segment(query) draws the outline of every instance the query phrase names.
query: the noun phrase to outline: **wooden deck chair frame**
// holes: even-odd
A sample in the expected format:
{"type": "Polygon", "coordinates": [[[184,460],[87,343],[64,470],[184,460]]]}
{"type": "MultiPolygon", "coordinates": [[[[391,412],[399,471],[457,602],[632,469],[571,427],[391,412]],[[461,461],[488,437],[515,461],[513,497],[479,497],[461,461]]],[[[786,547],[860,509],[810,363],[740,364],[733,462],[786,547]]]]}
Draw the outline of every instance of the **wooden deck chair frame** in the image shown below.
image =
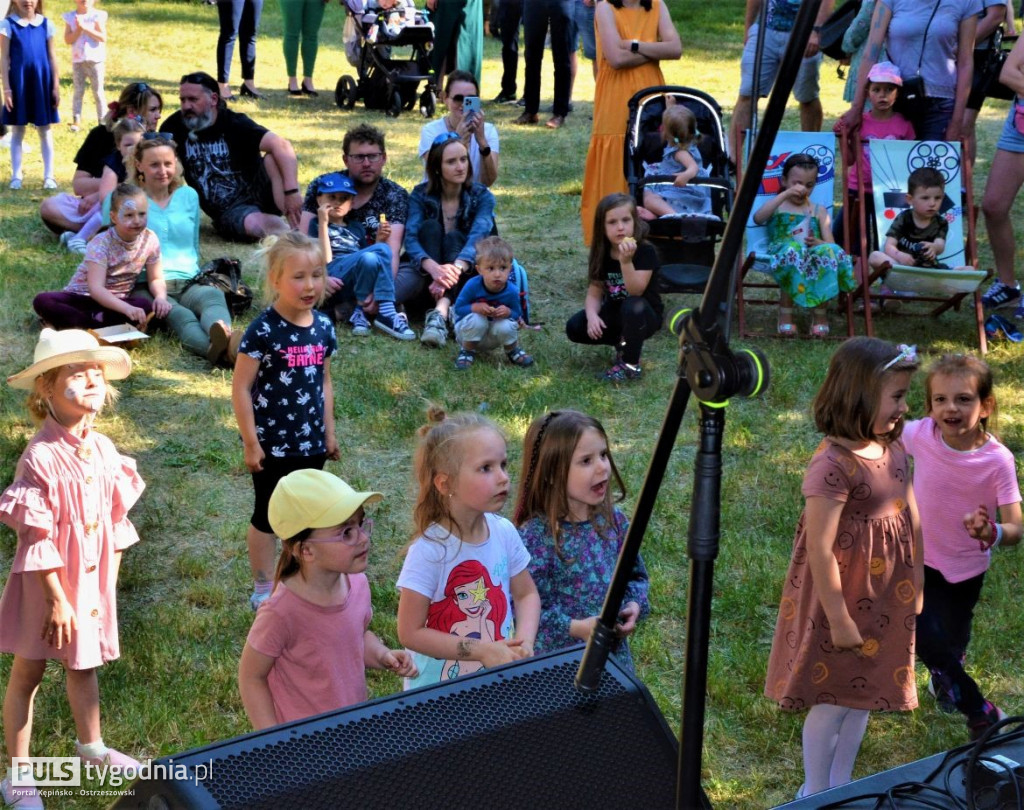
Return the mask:
{"type": "MultiPolygon", "coordinates": [[[[866,335],[874,336],[872,301],[896,300],[901,304],[900,318],[907,314],[904,305],[911,306],[918,303],[933,303],[937,305],[926,313],[935,319],[950,309],[959,311],[965,299],[970,298],[973,304],[979,347],[982,354],[987,352],[984,311],[981,299],[983,284],[994,274],[988,269],[974,292],[920,294],[910,297],[872,291],[871,286],[886,274],[881,270],[871,270],[866,259],[872,250],[881,249],[881,244],[868,246],[867,212],[864,195],[859,193],[855,210],[847,200],[843,207],[844,233],[847,249],[854,261],[860,283],[850,297],[863,300],[863,313],[866,335]],[[858,217],[860,255],[854,256],[849,244],[853,216],[858,217]]],[[[960,159],[959,169],[962,174],[963,220],[966,224],[964,247],[965,264],[977,267],[976,226],[976,213],[973,196],[973,177],[970,162],[960,159]]],[[[856,173],[858,189],[864,189],[864,171],[863,146],[871,142],[859,138],[859,129],[840,138],[844,176],[851,165],[856,173]]],[[[964,145],[959,141],[960,156],[964,155],[964,145]]],[[[947,143],[939,142],[917,141],[916,144],[947,143]]],[[[879,244],[884,237],[883,233],[877,233],[879,244]]]]}
{"type": "MultiPolygon", "coordinates": [[[[794,142],[805,141],[804,147],[774,148],[762,182],[762,189],[769,189],[780,175],[782,165],[787,157],[795,151],[813,151],[814,156],[820,160],[823,148],[831,157],[831,166],[825,169],[832,172],[828,186],[830,190],[824,194],[831,206],[834,194],[835,144],[834,136],[827,133],[778,132],[776,143],[782,138],[783,143],[788,140],[794,142]]],[[[777,330],[759,331],[749,327],[746,310],[747,305],[768,305],[778,307],[778,298],[750,297],[746,293],[751,290],[778,290],[778,285],[772,280],[751,280],[748,275],[755,270],[758,257],[755,250],[750,250],[738,269],[736,276],[737,319],[740,337],[779,337],[777,330]]],[[[841,293],[837,301],[841,312],[845,311],[847,328],[845,334],[838,331],[830,334],[829,339],[845,339],[856,334],[851,294],[841,293]]],[[[796,336],[807,338],[812,336],[803,333],[796,336]]],[[[754,212],[758,206],[756,203],[751,213],[751,221],[754,212]]],[[[743,181],[740,176],[737,181],[737,187],[743,181]]],[[[750,231],[750,225],[748,221],[748,236],[750,231]]]]}

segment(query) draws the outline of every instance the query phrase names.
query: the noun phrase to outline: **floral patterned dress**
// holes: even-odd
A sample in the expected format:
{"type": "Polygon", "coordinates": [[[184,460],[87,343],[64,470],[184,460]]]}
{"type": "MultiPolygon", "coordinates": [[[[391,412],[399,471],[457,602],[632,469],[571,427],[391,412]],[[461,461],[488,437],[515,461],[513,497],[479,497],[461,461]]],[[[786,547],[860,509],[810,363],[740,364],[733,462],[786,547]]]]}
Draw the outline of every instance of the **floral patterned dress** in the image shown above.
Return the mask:
{"type": "MultiPolygon", "coordinates": [[[[529,570],[540,593],[542,610],[535,648],[537,653],[553,651],[579,643],[569,635],[570,621],[600,614],[628,527],[628,518],[616,507],[613,514],[614,526],[610,527],[602,516],[580,523],[560,522],[562,557],[556,551],[548,524],[540,517],[531,518],[518,529],[530,556],[529,570]]],[[[638,557],[622,603],[635,602],[640,606],[640,620],[650,613],[648,599],[649,579],[642,558],[638,557]]],[[[611,654],[630,671],[634,669],[627,639],[615,643],[611,654]]]]}
{"type": "Polygon", "coordinates": [[[808,247],[804,242],[807,228],[812,236],[821,239],[821,229],[815,210],[809,214],[795,214],[776,211],[770,218],[767,226],[769,243],[767,251],[770,257],[770,270],[777,283],[792,299],[797,306],[807,308],[818,307],[837,297],[841,291],[852,291],[856,286],[851,259],[839,246],[833,243],[826,243],[808,247]]]}

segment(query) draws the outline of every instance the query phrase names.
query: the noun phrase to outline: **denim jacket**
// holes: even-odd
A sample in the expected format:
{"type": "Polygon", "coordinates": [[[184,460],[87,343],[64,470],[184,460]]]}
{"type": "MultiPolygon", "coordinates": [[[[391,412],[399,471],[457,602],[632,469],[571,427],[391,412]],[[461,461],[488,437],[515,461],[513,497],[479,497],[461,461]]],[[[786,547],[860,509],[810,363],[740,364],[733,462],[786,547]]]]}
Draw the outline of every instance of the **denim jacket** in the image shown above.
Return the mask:
{"type": "MultiPolygon", "coordinates": [[[[474,181],[471,188],[462,192],[454,230],[467,235],[466,245],[456,258],[475,264],[475,245],[478,240],[497,232],[494,217],[494,195],[483,185],[474,181]]],[[[405,232],[404,247],[414,267],[420,268],[424,258],[436,259],[425,252],[419,240],[421,223],[433,219],[444,225],[440,196],[426,194],[427,183],[421,183],[414,188],[410,197],[408,215],[405,232]]]]}

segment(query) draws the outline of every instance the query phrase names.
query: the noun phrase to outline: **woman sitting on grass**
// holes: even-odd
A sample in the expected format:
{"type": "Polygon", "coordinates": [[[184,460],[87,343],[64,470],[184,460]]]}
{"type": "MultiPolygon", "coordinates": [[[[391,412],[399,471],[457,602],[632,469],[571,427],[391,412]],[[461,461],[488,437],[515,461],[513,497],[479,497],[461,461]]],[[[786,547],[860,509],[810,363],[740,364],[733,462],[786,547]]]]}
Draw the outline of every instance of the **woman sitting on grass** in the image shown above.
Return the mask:
{"type": "Polygon", "coordinates": [[[465,281],[472,276],[476,256],[475,245],[479,239],[496,233],[494,218],[494,196],[485,186],[471,180],[468,151],[456,132],[446,132],[436,137],[426,157],[427,181],[417,186],[411,194],[405,237],[405,248],[414,267],[430,277],[429,291],[436,302],[435,307],[427,313],[421,342],[427,346],[442,347],[447,339],[449,311],[465,281]]]}
{"type": "MultiPolygon", "coordinates": [[[[232,336],[231,315],[223,292],[217,287],[196,283],[200,270],[199,235],[200,210],[197,192],[184,184],[182,166],[177,160],[174,141],[159,133],[148,133],[135,149],[128,166],[133,181],[143,190],[149,201],[147,226],[159,238],[161,262],[171,308],[166,322],[188,350],[215,365],[224,360],[233,366],[235,357],[227,351],[232,336]]],[[[148,297],[143,273],[134,294],[148,297]]],[[[109,198],[104,204],[104,219],[109,220],[109,198]]]]}

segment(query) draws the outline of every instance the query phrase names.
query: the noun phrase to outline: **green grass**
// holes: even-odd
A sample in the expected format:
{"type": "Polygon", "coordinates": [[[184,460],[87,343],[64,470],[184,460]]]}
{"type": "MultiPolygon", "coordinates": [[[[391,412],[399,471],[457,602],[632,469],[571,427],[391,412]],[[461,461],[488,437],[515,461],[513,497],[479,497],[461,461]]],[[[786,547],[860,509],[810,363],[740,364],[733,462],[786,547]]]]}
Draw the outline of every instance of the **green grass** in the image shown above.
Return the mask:
{"type": "MultiPolygon", "coordinates": [[[[594,89],[588,65],[576,80],[576,111],[559,132],[510,125],[519,109],[484,107],[501,134],[501,176],[495,189],[499,226],[531,272],[534,310],[546,326],[523,341],[539,362],[528,373],[485,358],[469,373],[454,372],[452,351],[431,352],[379,336],[356,342],[344,329],[333,369],[341,460],[328,467],[357,487],[372,487],[388,494],[374,515],[377,527],[370,571],[377,632],[393,645],[399,551],[410,536],[413,438],[430,400],[454,409],[484,409],[509,435],[512,470],[520,469],[521,439],[530,418],[550,408],[570,406],[595,414],[606,426],[634,502],[657,437],[678,361],[674,340],[664,331],[645,346],[645,379],[638,385],[612,390],[592,379],[608,360],[606,351],[567,344],[561,326],[584,299],[586,254],[580,240],[578,201],[594,89]]],[[[134,351],[135,371],[122,385],[120,405],[102,418],[102,429],[137,463],[149,487],[131,515],[143,540],[124,557],[119,598],[123,656],[100,673],[105,740],[140,757],[163,756],[249,730],[234,683],[237,661],[251,620],[244,538],[252,497],[229,402],[230,373],[212,370],[163,334],[134,351]]],[[[835,343],[760,341],[772,364],[772,387],[761,400],[735,402],[729,410],[725,444],[721,556],[717,561],[704,762],[705,787],[717,807],[758,809],[788,800],[801,782],[799,716],[784,715],[761,694],[776,605],[801,504],[798,488],[810,453],[818,441],[807,411],[835,343]]],[[[235,104],[297,145],[302,185],[323,171],[340,168],[341,135],[358,121],[372,121],[388,132],[388,176],[410,189],[422,175],[415,155],[421,119],[409,113],[394,121],[361,108],[343,113],[332,104],[333,85],[348,68],[341,50],[342,11],[336,3],[327,8],[316,75],[319,100],[286,97],[279,8],[267,2],[261,27],[257,81],[268,100],[235,104]]],[[[678,729],[689,565],[685,554],[696,424],[691,412],[683,423],[643,549],[652,575],[652,615],[635,636],[638,671],[673,726],[678,729]]],[[[37,327],[29,305],[35,292],[63,287],[76,265],[36,218],[42,175],[37,142],[29,132],[25,190],[15,194],[0,185],[0,375],[23,369],[31,356],[37,327]]],[[[130,80],[145,79],[162,90],[172,112],[180,74],[200,67],[213,73],[217,10],[194,2],[106,0],[111,36],[107,86],[111,94],[130,80]]],[[[1009,712],[1020,711],[1024,693],[1020,677],[1024,616],[1011,608],[1020,590],[1017,553],[999,553],[977,613],[970,663],[984,689],[1009,712]]],[[[742,1],[696,4],[675,0],[672,11],[683,36],[684,58],[664,68],[668,81],[703,88],[730,110],[738,86],[742,1]]],[[[857,766],[858,777],[946,749],[967,740],[962,721],[936,712],[926,696],[916,713],[873,717],[857,766]]],[[[940,350],[973,350],[972,319],[963,311],[934,320],[904,316],[878,319],[879,335],[940,350]]],[[[40,755],[71,755],[74,731],[58,668],[52,664],[38,696],[32,751],[40,755]]],[[[997,344],[988,356],[997,376],[1002,436],[1016,453],[1024,446],[1024,399],[1018,384],[1024,369],[1019,349],[997,344]]],[[[17,392],[0,388],[0,484],[5,486],[32,430],[17,392]]],[[[1006,105],[996,103],[982,112],[976,191],[981,191],[1006,105]]],[[[238,255],[246,262],[248,281],[257,281],[249,247],[225,244],[203,223],[203,256],[238,255]]],[[[843,110],[842,86],[827,59],[821,74],[827,128],[843,110]]],[[[487,40],[482,96],[490,99],[499,91],[500,61],[497,42],[487,40]]],[[[80,137],[57,129],[58,177],[69,178],[80,137]]],[[[382,696],[400,688],[397,678],[372,672],[371,693],[382,696]]],[[[8,571],[16,539],[7,529],[0,532],[0,571],[8,571]]],[[[551,97],[549,60],[545,62],[542,110],[551,97]]],[[[98,807],[105,801],[85,798],[62,806],[98,807]]],[[[11,658],[0,660],[0,682],[6,683],[11,658]]],[[[67,78],[62,112],[69,116],[71,86],[67,78]]],[[[754,322],[770,326],[771,312],[758,311],[754,322]]],[[[982,231],[982,265],[991,263],[982,231]]],[[[920,380],[911,399],[920,413],[920,380]]],[[[794,104],[786,128],[797,128],[794,104]]]]}

